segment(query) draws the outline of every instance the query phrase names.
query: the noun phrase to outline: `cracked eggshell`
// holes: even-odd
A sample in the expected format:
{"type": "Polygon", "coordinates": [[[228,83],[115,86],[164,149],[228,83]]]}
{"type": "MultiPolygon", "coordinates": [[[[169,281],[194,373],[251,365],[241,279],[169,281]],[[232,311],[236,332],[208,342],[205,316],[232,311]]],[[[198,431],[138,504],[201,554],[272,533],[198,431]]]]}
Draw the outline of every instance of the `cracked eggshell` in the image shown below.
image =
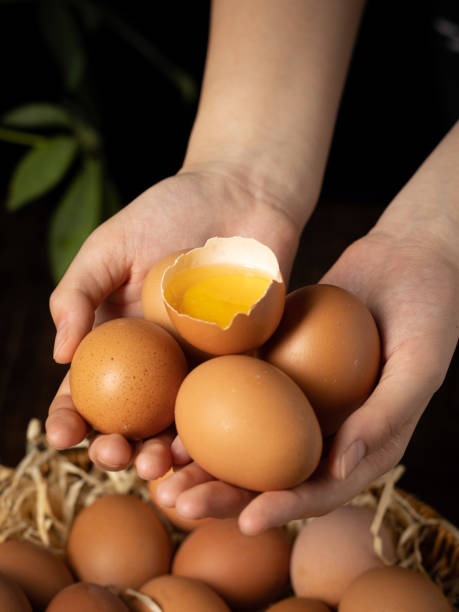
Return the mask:
{"type": "Polygon", "coordinates": [[[183,249],[166,256],[155,263],[149,271],[143,283],[141,301],[144,318],[161,326],[173,336],[179,344],[183,350],[191,367],[194,367],[211,356],[193,346],[181,336],[169,317],[165,304],[162,298],[161,285],[162,279],[164,272],[168,267],[172,266],[180,255],[189,252],[190,249],[183,249]]]}
{"type": "Polygon", "coordinates": [[[178,258],[173,265],[165,270],[162,281],[162,296],[171,321],[180,334],[190,343],[201,350],[214,355],[221,355],[244,352],[261,346],[273,334],[281,319],[285,301],[285,287],[276,257],[269,247],[253,239],[240,237],[227,238],[215,237],[208,240],[204,246],[192,250],[178,258]],[[222,328],[217,323],[205,321],[178,312],[167,301],[163,290],[176,274],[184,269],[204,266],[211,264],[232,264],[265,272],[272,280],[263,296],[252,306],[248,314],[240,312],[234,316],[228,327],[222,328]]]}

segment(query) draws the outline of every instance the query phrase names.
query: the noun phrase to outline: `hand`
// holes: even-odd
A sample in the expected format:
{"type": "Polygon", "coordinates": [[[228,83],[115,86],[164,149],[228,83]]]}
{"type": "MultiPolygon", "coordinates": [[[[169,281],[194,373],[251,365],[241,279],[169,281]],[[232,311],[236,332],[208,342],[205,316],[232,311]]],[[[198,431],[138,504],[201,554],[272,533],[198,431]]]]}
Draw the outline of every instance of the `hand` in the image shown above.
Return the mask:
{"type": "MultiPolygon", "coordinates": [[[[300,227],[284,212],[283,203],[270,189],[268,196],[259,186],[253,185],[232,167],[230,171],[221,164],[214,164],[211,169],[203,167],[192,171],[184,171],[154,186],[93,232],[84,244],[50,298],[50,307],[57,330],[54,356],[58,363],[69,363],[81,339],[96,325],[110,318],[126,316],[142,316],[141,291],[144,278],[154,262],[174,251],[202,245],[209,237],[239,235],[253,237],[270,246],[278,257],[284,277],[288,278],[299,237],[300,227]]],[[[92,460],[104,469],[117,470],[125,468],[134,461],[140,476],[146,479],[154,479],[168,470],[171,464],[170,445],[173,436],[171,432],[164,432],[155,438],[133,445],[120,435],[96,435],[92,439],[89,452],[92,460]]],[[[67,375],[51,405],[46,426],[48,439],[53,446],[62,450],[78,443],[89,433],[89,427],[77,412],[71,398],[67,375]]]]}
{"type": "MultiPolygon", "coordinates": [[[[311,478],[295,489],[255,494],[214,480],[193,462],[158,486],[158,499],[166,505],[175,505],[178,512],[186,518],[196,518],[209,515],[220,517],[239,514],[239,525],[246,534],[255,534],[272,526],[284,524],[293,519],[317,516],[328,512],[349,500],[368,484],[400,461],[417,423],[432,396],[442,383],[452,357],[458,336],[459,324],[459,263],[436,243],[426,238],[418,241],[399,240],[380,230],[375,230],[346,250],[321,281],[343,287],[359,296],[375,315],[382,336],[383,368],[379,383],[363,406],[350,415],[335,436],[330,451],[311,478]]],[[[172,445],[176,463],[185,463],[188,458],[178,438],[172,445]]]]}

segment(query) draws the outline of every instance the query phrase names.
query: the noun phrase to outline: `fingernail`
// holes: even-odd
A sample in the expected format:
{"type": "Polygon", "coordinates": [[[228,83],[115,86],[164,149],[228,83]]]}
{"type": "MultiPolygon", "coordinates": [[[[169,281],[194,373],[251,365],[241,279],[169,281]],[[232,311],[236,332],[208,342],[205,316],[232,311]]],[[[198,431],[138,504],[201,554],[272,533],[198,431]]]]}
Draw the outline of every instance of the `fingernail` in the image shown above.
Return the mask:
{"type": "Polygon", "coordinates": [[[366,446],[362,440],[357,440],[349,446],[342,456],[340,462],[340,475],[342,480],[346,479],[350,475],[360,462],[364,456],[366,452],[366,446]]]}
{"type": "Polygon", "coordinates": [[[57,328],[54,346],[53,355],[55,360],[59,352],[66,341],[67,337],[66,330],[67,326],[67,322],[65,320],[59,324],[57,328]]]}

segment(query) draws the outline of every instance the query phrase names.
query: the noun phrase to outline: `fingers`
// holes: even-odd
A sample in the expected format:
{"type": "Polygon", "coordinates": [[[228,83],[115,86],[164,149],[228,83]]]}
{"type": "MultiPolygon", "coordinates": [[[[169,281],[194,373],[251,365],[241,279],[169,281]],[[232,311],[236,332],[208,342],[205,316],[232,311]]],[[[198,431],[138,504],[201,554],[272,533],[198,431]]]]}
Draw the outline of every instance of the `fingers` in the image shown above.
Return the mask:
{"type": "Polygon", "coordinates": [[[334,477],[340,480],[346,479],[365,456],[372,456],[376,462],[380,456],[388,453],[396,462],[402,457],[409,439],[421,415],[438,385],[434,380],[433,369],[429,357],[429,353],[423,346],[416,343],[407,343],[391,355],[383,370],[381,378],[373,393],[363,406],[349,416],[337,433],[329,458],[329,468],[334,477]]]}
{"type": "Polygon", "coordinates": [[[46,432],[47,438],[50,444],[60,450],[69,448],[81,442],[87,435],[89,431],[88,425],[78,413],[73,403],[70,392],[69,375],[67,373],[62,382],[55,397],[50,405],[49,414],[46,423],[46,432]]]}
{"type": "Polygon", "coordinates": [[[248,534],[255,534],[270,527],[284,524],[290,520],[322,515],[349,501],[371,482],[397,464],[403,455],[418,420],[439,383],[429,358],[419,354],[421,346],[412,343],[399,348],[389,359],[383,371],[380,382],[366,403],[346,420],[337,434],[328,458],[324,459],[316,473],[308,481],[291,490],[263,493],[252,501],[241,513],[239,520],[241,530],[248,534]]]}
{"type": "Polygon", "coordinates": [[[154,480],[165,474],[170,468],[172,464],[171,443],[175,435],[172,429],[144,442],[140,444],[135,461],[135,466],[140,477],[146,480],[154,480]]]}
{"type": "Polygon", "coordinates": [[[172,443],[171,446],[172,461],[174,465],[184,465],[190,463],[192,459],[186,450],[179,436],[177,436],[172,443]]]}
{"type": "Polygon", "coordinates": [[[102,469],[109,471],[117,471],[128,468],[131,464],[134,456],[134,448],[121,434],[99,434],[92,439],[90,444],[88,454],[92,462],[102,469]]]}
{"type": "Polygon", "coordinates": [[[216,480],[195,463],[191,463],[175,473],[159,485],[157,491],[157,499],[160,504],[169,507],[174,507],[180,516],[189,519],[194,519],[207,517],[224,518],[237,516],[240,512],[254,497],[255,493],[228,484],[221,481],[216,480]]]}
{"type": "Polygon", "coordinates": [[[94,321],[94,313],[97,307],[103,300],[126,280],[129,267],[122,247],[115,252],[104,238],[105,229],[109,221],[94,232],[86,241],[72,262],[64,276],[50,297],[50,309],[57,331],[55,340],[54,359],[59,363],[68,363],[71,359],[76,348],[81,340],[91,329],[94,321]]]}

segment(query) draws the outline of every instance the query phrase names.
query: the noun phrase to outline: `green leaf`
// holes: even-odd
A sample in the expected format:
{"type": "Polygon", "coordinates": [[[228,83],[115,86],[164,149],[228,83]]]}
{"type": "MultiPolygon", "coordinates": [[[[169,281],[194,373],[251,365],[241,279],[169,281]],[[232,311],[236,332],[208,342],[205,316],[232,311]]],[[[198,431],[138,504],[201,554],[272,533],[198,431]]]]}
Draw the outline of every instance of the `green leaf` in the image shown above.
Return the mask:
{"type": "Polygon", "coordinates": [[[102,175],[100,161],[91,158],[72,182],[68,190],[64,195],[51,219],[49,237],[49,254],[51,267],[54,279],[58,282],[86,238],[97,226],[101,220],[102,208],[102,175]]]}
{"type": "Polygon", "coordinates": [[[84,47],[76,21],[68,5],[62,0],[39,0],[39,20],[42,32],[49,48],[60,70],[66,87],[72,91],[78,88],[82,80],[87,62],[84,47]]]}
{"type": "Polygon", "coordinates": [[[77,142],[75,138],[68,136],[60,136],[46,139],[44,144],[29,151],[21,160],[15,170],[11,180],[9,197],[7,201],[7,208],[12,211],[16,210],[25,204],[43,195],[55,186],[65,175],[75,157],[77,150],[77,142]]]}
{"type": "Polygon", "coordinates": [[[3,115],[1,122],[8,126],[21,128],[40,127],[72,127],[71,119],[67,111],[62,107],[56,105],[45,103],[33,103],[21,106],[10,111],[3,115]]]}

